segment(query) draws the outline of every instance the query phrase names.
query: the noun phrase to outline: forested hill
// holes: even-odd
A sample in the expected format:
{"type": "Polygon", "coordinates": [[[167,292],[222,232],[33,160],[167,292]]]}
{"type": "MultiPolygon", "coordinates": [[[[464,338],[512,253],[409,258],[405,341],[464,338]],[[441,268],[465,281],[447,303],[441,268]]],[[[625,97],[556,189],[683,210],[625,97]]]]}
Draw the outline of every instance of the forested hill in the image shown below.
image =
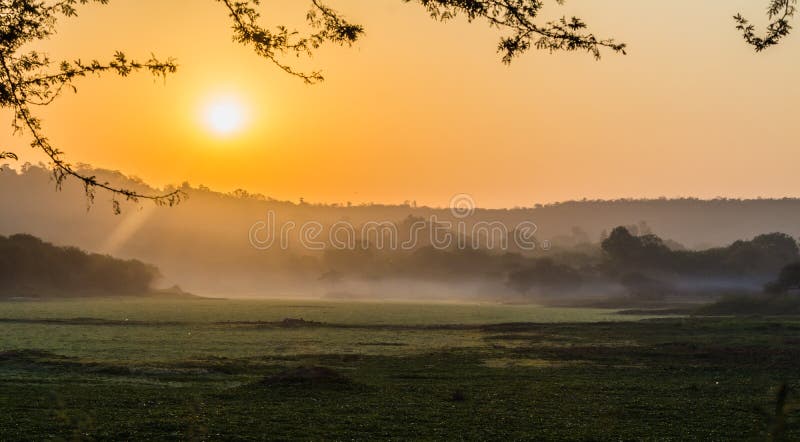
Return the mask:
{"type": "Polygon", "coordinates": [[[135,260],[122,260],[99,254],[90,254],[74,247],[58,247],[30,235],[19,234],[8,237],[0,236],[0,298],[31,297],[111,296],[118,295],[144,295],[152,292],[154,284],[160,276],[158,268],[135,260]]]}
{"type": "MultiPolygon", "coordinates": [[[[450,211],[445,208],[416,207],[405,204],[321,204],[280,201],[242,191],[230,193],[217,192],[202,186],[182,185],[190,200],[176,208],[157,209],[153,215],[150,205],[140,206],[123,203],[123,216],[113,216],[106,194],[99,193],[93,208],[89,212],[82,187],[77,182],[67,181],[62,192],[56,192],[48,170],[40,166],[28,166],[21,172],[0,167],[0,203],[4,209],[0,215],[0,235],[24,231],[58,243],[73,244],[93,250],[101,250],[109,232],[130,218],[148,218],[143,226],[169,233],[179,227],[197,229],[217,239],[228,234],[243,235],[240,227],[246,229],[257,220],[263,220],[268,209],[276,213],[278,222],[314,220],[326,224],[346,219],[358,224],[367,221],[401,221],[410,215],[426,218],[434,214],[441,219],[449,219],[450,211]],[[195,226],[197,219],[205,220],[203,228],[195,226]]],[[[503,209],[478,209],[470,220],[500,221],[511,225],[524,221],[534,221],[539,228],[537,236],[555,243],[562,237],[578,235],[591,242],[599,242],[602,234],[617,226],[644,224],[654,233],[694,249],[726,245],[740,239],[777,231],[800,237],[800,198],[738,200],[728,199],[701,200],[692,198],[666,199],[578,200],[542,205],[531,202],[531,207],[503,209]]],[[[118,172],[85,168],[84,173],[142,192],[158,192],[139,180],[128,178],[118,172]]]]}
{"type": "MultiPolygon", "coordinates": [[[[588,244],[598,251],[602,238],[616,226],[629,226],[633,234],[652,234],[677,242],[670,247],[694,250],[727,246],[738,240],[753,238],[764,233],[783,232],[795,238],[800,237],[800,198],[748,200],[652,199],[648,200],[574,201],[553,204],[511,209],[477,210],[465,220],[454,218],[448,208],[417,207],[412,204],[321,204],[281,201],[241,191],[222,193],[200,186],[181,185],[189,198],[175,208],[158,207],[146,202],[140,204],[122,203],[122,215],[114,216],[109,195],[100,192],[89,211],[82,186],[73,180],[68,180],[61,191],[56,191],[48,170],[40,166],[26,166],[20,171],[0,167],[0,236],[26,232],[58,245],[70,245],[126,259],[135,258],[156,265],[164,274],[169,285],[179,283],[193,292],[224,296],[243,287],[259,293],[258,283],[280,291],[280,278],[305,281],[315,281],[331,267],[293,241],[290,249],[255,250],[248,235],[255,223],[264,221],[270,212],[274,213],[277,230],[286,222],[300,226],[310,220],[326,226],[345,221],[357,226],[367,222],[389,222],[400,224],[412,217],[473,223],[498,221],[512,227],[524,221],[537,224],[536,239],[550,241],[553,252],[588,244]]],[[[86,168],[85,173],[121,186],[147,193],[158,192],[139,180],[131,179],[117,172],[86,168]]]]}

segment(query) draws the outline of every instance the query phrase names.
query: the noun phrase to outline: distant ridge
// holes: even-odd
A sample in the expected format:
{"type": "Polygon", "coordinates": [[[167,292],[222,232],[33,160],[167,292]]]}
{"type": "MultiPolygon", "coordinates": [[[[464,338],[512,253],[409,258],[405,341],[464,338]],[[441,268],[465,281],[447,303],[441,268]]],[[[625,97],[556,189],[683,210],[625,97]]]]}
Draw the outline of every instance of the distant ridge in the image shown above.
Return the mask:
{"type": "MultiPolygon", "coordinates": [[[[171,284],[176,282],[196,293],[198,288],[215,287],[213,295],[225,296],[245,286],[261,291],[252,281],[258,281],[281,294],[292,287],[283,277],[290,272],[291,278],[315,281],[328,270],[324,264],[306,257],[315,254],[304,250],[255,250],[249,242],[248,234],[254,223],[265,220],[268,212],[274,212],[277,223],[315,221],[327,226],[342,220],[357,225],[372,221],[403,222],[411,217],[429,219],[432,215],[443,220],[454,220],[450,209],[385,204],[329,205],[280,201],[242,191],[223,193],[201,186],[180,185],[189,198],[175,208],[159,208],[146,203],[140,205],[122,203],[123,215],[114,216],[107,196],[99,193],[94,205],[87,212],[87,202],[81,186],[68,180],[61,192],[56,191],[48,170],[41,166],[29,165],[19,172],[7,168],[0,170],[0,235],[26,232],[59,245],[70,245],[127,259],[138,259],[158,266],[171,284]],[[223,280],[215,276],[223,272],[229,276],[223,280]]],[[[613,200],[578,200],[514,209],[478,209],[464,222],[497,221],[510,225],[532,221],[537,227],[536,238],[549,241],[555,251],[586,245],[597,248],[601,238],[616,226],[625,225],[643,233],[652,232],[685,248],[700,249],[726,245],[764,233],[783,232],[795,237],[800,236],[800,198],[764,199],[712,199],[684,198],[633,199],[625,198],[613,200]]],[[[142,181],[113,171],[86,169],[100,178],[141,191],[155,191],[142,181]]]]}

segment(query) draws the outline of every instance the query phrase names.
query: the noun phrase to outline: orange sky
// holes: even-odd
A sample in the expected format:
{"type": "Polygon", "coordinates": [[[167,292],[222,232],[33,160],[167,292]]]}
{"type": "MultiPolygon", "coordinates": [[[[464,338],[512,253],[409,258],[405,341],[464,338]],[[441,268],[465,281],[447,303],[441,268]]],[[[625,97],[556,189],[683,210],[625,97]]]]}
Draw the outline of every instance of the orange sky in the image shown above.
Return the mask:
{"type": "MultiPolygon", "coordinates": [[[[308,87],[233,43],[223,7],[211,0],[112,0],[111,5],[82,7],[80,18],[62,22],[60,36],[42,46],[55,58],[107,59],[118,48],[143,60],[154,54],[177,57],[181,69],[165,83],[143,74],[126,79],[93,78],[80,81],[78,95],[68,94],[41,113],[50,140],[67,152],[69,160],[120,170],[157,185],[187,181],[225,191],[242,188],[283,199],[331,202],[399,202],[409,200],[445,206],[453,194],[470,192],[481,206],[501,207],[583,198],[683,196],[714,197],[798,196],[800,184],[796,163],[800,156],[797,104],[800,100],[800,32],[764,54],[754,54],[737,35],[730,17],[739,10],[763,23],[766,0],[682,0],[667,2],[632,0],[570,0],[565,7],[549,6],[550,14],[580,14],[598,35],[615,37],[630,44],[629,56],[608,54],[599,63],[586,55],[531,52],[506,68],[495,52],[497,33],[481,24],[431,22],[420,7],[395,0],[328,0],[329,4],[366,27],[366,37],[354,48],[327,47],[301,66],[322,68],[328,81],[308,87]],[[202,118],[206,105],[219,97],[238,97],[250,123],[242,132],[228,138],[212,134],[202,118]]],[[[307,4],[296,0],[265,0],[264,15],[280,23],[301,20],[307,4]]],[[[4,150],[16,150],[24,161],[38,161],[23,137],[11,137],[9,114],[3,113],[10,127],[0,137],[4,150]]]]}

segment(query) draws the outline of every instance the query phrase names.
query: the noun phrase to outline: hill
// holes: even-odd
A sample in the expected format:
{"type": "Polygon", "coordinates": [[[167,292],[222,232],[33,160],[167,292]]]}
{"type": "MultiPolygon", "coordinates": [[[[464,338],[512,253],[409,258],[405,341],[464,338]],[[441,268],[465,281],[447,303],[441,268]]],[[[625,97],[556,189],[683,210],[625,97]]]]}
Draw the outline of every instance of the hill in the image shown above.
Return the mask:
{"type": "Polygon", "coordinates": [[[17,234],[9,237],[0,236],[0,298],[57,298],[87,296],[138,296],[157,293],[153,288],[160,277],[160,271],[155,267],[136,260],[121,260],[105,255],[91,254],[74,247],[58,247],[33,236],[24,234],[17,234]]]}
{"type": "MultiPolygon", "coordinates": [[[[348,262],[354,266],[372,259],[369,255],[342,254],[340,250],[330,250],[330,241],[319,251],[298,242],[301,227],[318,224],[323,238],[337,222],[355,226],[385,222],[404,228],[419,220],[426,222],[426,230],[439,223],[450,223],[451,230],[463,223],[468,230],[480,223],[500,223],[510,230],[521,223],[534,223],[536,244],[548,244],[549,248],[539,247],[534,250],[502,250],[530,257],[546,257],[576,252],[588,255],[600,253],[600,243],[614,227],[622,225],[639,234],[655,233],[669,241],[668,246],[673,249],[701,250],[728,246],[736,241],[772,232],[784,232],[793,237],[800,236],[800,200],[794,198],[753,200],[717,199],[713,200],[679,199],[592,201],[575,201],[513,209],[478,209],[468,218],[456,218],[449,208],[416,207],[412,205],[355,205],[294,203],[239,191],[229,193],[217,192],[202,186],[181,185],[189,199],[176,208],[161,208],[146,204],[122,203],[123,215],[115,216],[102,193],[89,211],[83,189],[76,183],[68,181],[61,192],[57,192],[46,168],[28,164],[19,171],[3,168],[0,172],[0,206],[10,209],[0,214],[0,234],[27,232],[59,245],[72,245],[127,259],[138,259],[158,265],[168,281],[179,282],[193,292],[209,295],[325,295],[330,289],[330,280],[336,276],[331,262],[348,262]],[[265,250],[253,246],[251,235],[254,227],[269,220],[272,215],[277,235],[282,227],[288,227],[292,236],[285,246],[278,241],[265,250]]],[[[142,191],[157,191],[141,181],[112,171],[87,169],[87,173],[142,191]]],[[[450,260],[445,254],[423,252],[429,259],[450,260]]],[[[431,244],[421,240],[410,249],[416,252],[431,244]]],[[[450,286],[462,293],[465,287],[450,286]]]]}

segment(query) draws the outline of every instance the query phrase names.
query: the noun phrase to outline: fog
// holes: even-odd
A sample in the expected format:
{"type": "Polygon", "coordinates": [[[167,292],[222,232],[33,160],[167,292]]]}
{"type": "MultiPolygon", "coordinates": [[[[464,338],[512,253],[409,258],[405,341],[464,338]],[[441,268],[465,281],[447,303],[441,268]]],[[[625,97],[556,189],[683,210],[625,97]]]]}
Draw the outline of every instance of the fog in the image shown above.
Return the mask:
{"type": "MultiPolygon", "coordinates": [[[[642,272],[647,279],[626,278],[625,271],[610,269],[600,244],[616,226],[626,226],[635,235],[658,234],[666,248],[682,253],[724,246],[765,233],[782,231],[794,237],[800,234],[800,200],[656,200],[574,201],[560,204],[504,210],[470,209],[465,215],[447,208],[415,207],[414,203],[397,205],[327,205],[279,201],[241,191],[225,194],[201,186],[181,185],[189,198],[175,208],[157,207],[149,203],[122,203],[122,215],[114,215],[108,195],[100,193],[90,205],[81,186],[70,180],[58,192],[45,167],[29,165],[18,171],[5,167],[0,172],[0,235],[27,233],[53,243],[126,259],[136,259],[159,267],[162,277],[157,287],[177,285],[194,294],[213,297],[291,297],[345,299],[467,300],[471,301],[564,303],[573,300],[627,296],[632,288],[621,281],[634,280],[652,290],[652,284],[668,284],[670,292],[756,291],[775,274],[778,261],[753,273],[738,276],[723,274],[693,275],[681,266],[642,272]],[[441,228],[440,235],[450,232],[452,244],[439,246],[435,231],[441,228]],[[395,238],[386,238],[386,223],[393,225],[395,238]],[[309,242],[307,226],[321,228],[309,242]],[[505,227],[506,236],[488,228],[505,227]]],[[[89,170],[88,174],[143,192],[158,192],[140,181],[111,171],[89,170]]],[[[691,268],[695,256],[674,255],[691,268]]]]}

